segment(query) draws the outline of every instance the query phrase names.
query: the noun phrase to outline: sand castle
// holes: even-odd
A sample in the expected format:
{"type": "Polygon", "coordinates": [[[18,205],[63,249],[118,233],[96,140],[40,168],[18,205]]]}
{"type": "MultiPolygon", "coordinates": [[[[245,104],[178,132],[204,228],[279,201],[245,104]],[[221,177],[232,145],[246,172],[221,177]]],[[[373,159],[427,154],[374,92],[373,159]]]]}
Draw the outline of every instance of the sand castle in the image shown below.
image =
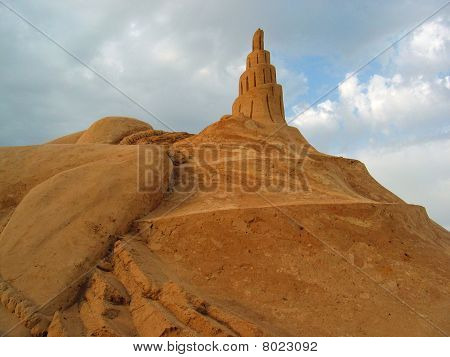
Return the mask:
{"type": "Polygon", "coordinates": [[[253,42],[252,52],[247,56],[245,72],[240,76],[239,83],[239,96],[234,102],[232,108],[232,114],[236,116],[243,115],[263,123],[266,122],[272,123],[285,124],[285,119],[282,87],[276,81],[276,69],[270,62],[270,52],[264,49],[264,31],[258,28],[253,37],[253,42]]]}
{"type": "Polygon", "coordinates": [[[329,336],[440,336],[450,334],[450,233],[431,220],[423,207],[408,204],[379,184],[359,161],[320,153],[312,147],[296,128],[285,125],[282,88],[276,81],[275,67],[271,65],[269,52],[264,50],[263,32],[259,28],[253,38],[253,50],[247,58],[247,69],[239,79],[239,95],[232,107],[232,115],[226,115],[195,135],[162,132],[135,118],[109,117],[97,121],[86,130],[41,145],[0,148],[0,335],[21,336],[329,336]],[[297,180],[296,172],[301,168],[310,190],[270,191],[242,191],[241,171],[243,166],[249,175],[265,178],[275,175],[291,180],[297,180]],[[264,171],[261,161],[266,159],[257,153],[250,160],[255,166],[244,166],[248,146],[254,152],[268,143],[280,147],[294,145],[307,149],[308,156],[291,166],[281,159],[270,161],[271,172],[264,171]],[[137,152],[142,149],[153,151],[156,164],[149,167],[162,178],[153,192],[140,192],[136,187],[138,167],[137,152]],[[206,167],[217,184],[214,190],[203,190],[194,185],[188,192],[181,190],[185,178],[194,177],[206,167]],[[195,159],[204,142],[218,154],[195,159]],[[225,182],[237,190],[228,191],[225,182]]]}

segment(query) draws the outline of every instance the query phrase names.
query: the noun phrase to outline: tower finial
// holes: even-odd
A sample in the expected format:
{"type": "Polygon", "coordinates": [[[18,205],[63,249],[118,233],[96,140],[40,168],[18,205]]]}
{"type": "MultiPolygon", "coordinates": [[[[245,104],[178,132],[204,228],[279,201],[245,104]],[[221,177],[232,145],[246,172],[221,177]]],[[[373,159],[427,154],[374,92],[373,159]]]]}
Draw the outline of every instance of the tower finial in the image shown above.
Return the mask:
{"type": "Polygon", "coordinates": [[[252,49],[253,51],[258,50],[264,50],[264,32],[262,29],[258,28],[254,34],[253,39],[253,44],[252,49]]]}

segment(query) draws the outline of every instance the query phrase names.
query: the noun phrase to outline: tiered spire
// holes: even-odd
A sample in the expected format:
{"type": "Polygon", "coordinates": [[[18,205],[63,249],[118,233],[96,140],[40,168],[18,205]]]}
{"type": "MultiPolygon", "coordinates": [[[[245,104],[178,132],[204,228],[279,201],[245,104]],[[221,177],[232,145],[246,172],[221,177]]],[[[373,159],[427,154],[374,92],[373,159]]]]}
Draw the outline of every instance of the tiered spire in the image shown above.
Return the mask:
{"type": "Polygon", "coordinates": [[[243,115],[264,123],[279,123],[284,124],[285,120],[283,99],[282,86],[276,83],[276,71],[274,66],[270,64],[270,52],[264,50],[264,30],[258,29],[253,36],[252,51],[247,57],[246,68],[239,81],[239,95],[233,104],[232,113],[235,116],[243,115]]]}

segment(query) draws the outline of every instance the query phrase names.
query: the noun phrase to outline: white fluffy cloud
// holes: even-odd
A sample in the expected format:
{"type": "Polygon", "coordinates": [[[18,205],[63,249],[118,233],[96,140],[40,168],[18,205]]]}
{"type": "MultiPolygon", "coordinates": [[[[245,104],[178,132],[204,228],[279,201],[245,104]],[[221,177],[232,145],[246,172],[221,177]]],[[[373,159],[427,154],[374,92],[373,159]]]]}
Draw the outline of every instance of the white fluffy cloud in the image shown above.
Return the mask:
{"type": "MultiPolygon", "coordinates": [[[[348,152],[351,146],[353,150],[370,145],[389,145],[418,140],[425,137],[445,135],[448,129],[450,108],[450,101],[449,76],[430,78],[420,75],[407,78],[398,73],[391,77],[385,77],[381,75],[373,75],[367,82],[361,83],[356,76],[352,77],[340,87],[338,101],[326,100],[315,107],[294,118],[293,122],[321,149],[339,152],[348,152]],[[349,143],[348,137],[352,137],[354,141],[349,143]]],[[[304,107],[299,105],[295,109],[299,114],[304,107]]]]}
{"type": "Polygon", "coordinates": [[[450,29],[447,21],[440,17],[436,20],[425,24],[412,34],[410,40],[405,43],[394,56],[392,60],[396,67],[401,69],[403,73],[411,73],[434,74],[441,71],[449,71],[450,45],[450,29]]]}
{"type": "Polygon", "coordinates": [[[448,131],[450,107],[450,63],[448,54],[450,47],[449,26],[439,19],[418,30],[391,56],[390,64],[382,70],[389,74],[374,74],[365,82],[361,82],[357,75],[349,78],[339,87],[337,100],[325,100],[315,107],[302,114],[305,105],[297,105],[295,109],[297,113],[292,120],[312,141],[320,149],[342,152],[350,152],[348,137],[352,138],[352,149],[356,150],[371,145],[397,145],[405,142],[418,141],[428,137],[447,135],[448,131]],[[412,71],[413,66],[416,70],[412,71]]]}

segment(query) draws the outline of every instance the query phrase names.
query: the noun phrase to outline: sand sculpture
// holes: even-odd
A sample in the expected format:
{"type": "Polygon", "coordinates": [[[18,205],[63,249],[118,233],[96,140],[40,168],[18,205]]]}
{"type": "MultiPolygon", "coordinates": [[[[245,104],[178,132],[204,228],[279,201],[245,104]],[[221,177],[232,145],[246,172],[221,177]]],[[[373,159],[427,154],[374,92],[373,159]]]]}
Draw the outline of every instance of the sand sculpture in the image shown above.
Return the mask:
{"type": "Polygon", "coordinates": [[[259,28],[253,38],[253,50],[247,58],[247,69],[239,79],[239,95],[232,107],[232,114],[224,116],[196,135],[162,132],[135,118],[109,117],[97,121],[86,130],[63,137],[42,145],[0,148],[0,333],[12,336],[307,336],[441,336],[450,334],[450,233],[429,218],[424,207],[408,204],[379,184],[360,161],[324,154],[314,149],[295,127],[286,126],[281,85],[277,84],[269,53],[264,50],[263,32],[259,28]],[[270,144],[285,152],[285,147],[293,145],[306,154],[291,166],[282,158],[270,162],[270,171],[265,171],[261,162],[266,158],[256,152],[246,173],[253,177],[281,177],[290,182],[296,182],[299,168],[308,187],[274,191],[263,190],[245,191],[242,172],[250,143],[250,150],[270,144]],[[141,192],[136,189],[138,165],[136,152],[150,149],[160,164],[148,167],[160,176],[160,184],[154,192],[141,192]],[[200,184],[183,191],[185,181],[203,181],[203,164],[211,174],[215,190],[202,190],[200,184]],[[198,159],[203,143],[216,148],[215,156],[198,159]]]}
{"type": "Polygon", "coordinates": [[[232,113],[235,116],[243,115],[263,123],[270,122],[280,124],[285,124],[285,120],[282,87],[276,81],[276,69],[270,62],[270,52],[264,49],[264,31],[258,28],[253,37],[253,45],[252,52],[247,56],[246,65],[246,69],[239,79],[239,95],[233,104],[232,113]]]}

